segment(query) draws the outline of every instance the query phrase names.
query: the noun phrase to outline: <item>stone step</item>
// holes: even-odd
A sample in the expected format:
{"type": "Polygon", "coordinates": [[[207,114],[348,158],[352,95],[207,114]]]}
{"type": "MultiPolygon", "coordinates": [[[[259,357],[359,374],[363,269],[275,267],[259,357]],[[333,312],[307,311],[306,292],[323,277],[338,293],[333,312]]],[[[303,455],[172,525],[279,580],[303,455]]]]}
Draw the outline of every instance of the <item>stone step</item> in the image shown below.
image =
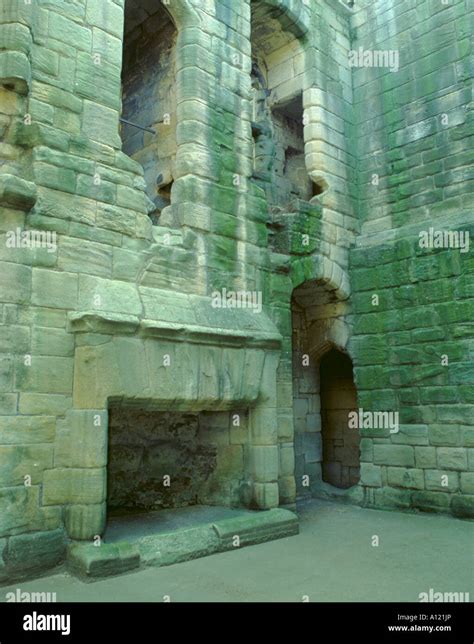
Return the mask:
{"type": "Polygon", "coordinates": [[[239,517],[223,519],[209,524],[185,529],[178,529],[168,533],[161,533],[141,536],[132,542],[103,543],[99,545],[76,543],[69,545],[67,555],[67,567],[71,573],[83,579],[97,578],[120,574],[136,569],[141,566],[165,566],[246,546],[295,535],[299,532],[298,517],[291,511],[281,508],[269,510],[247,513],[239,517]]]}
{"type": "Polygon", "coordinates": [[[68,571],[82,579],[98,578],[121,574],[135,569],[140,566],[140,554],[138,545],[125,542],[111,544],[101,543],[100,545],[77,543],[70,544],[67,549],[66,564],[68,571]]]}
{"type": "Polygon", "coordinates": [[[240,546],[245,546],[294,535],[299,533],[299,525],[297,516],[291,511],[281,508],[277,508],[269,510],[258,512],[251,515],[245,515],[241,517],[226,519],[216,522],[212,526],[222,545],[228,546],[228,548],[235,547],[233,544],[235,536],[239,536],[240,546]]]}

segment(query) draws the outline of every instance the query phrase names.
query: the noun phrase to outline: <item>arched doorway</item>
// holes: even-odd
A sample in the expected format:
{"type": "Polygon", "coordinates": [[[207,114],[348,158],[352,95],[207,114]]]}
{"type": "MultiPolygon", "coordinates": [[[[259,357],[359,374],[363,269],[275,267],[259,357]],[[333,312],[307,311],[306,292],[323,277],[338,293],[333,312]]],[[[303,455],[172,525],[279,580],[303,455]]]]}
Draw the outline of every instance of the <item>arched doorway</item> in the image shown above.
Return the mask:
{"type": "Polygon", "coordinates": [[[347,299],[340,299],[341,291],[329,279],[320,279],[304,281],[293,291],[292,304],[293,404],[295,459],[295,479],[298,497],[339,495],[358,483],[360,463],[359,445],[360,439],[358,430],[349,429],[349,412],[357,408],[357,393],[354,382],[352,363],[345,349],[350,335],[350,327],[347,321],[350,309],[347,299]]]}
{"type": "Polygon", "coordinates": [[[360,475],[360,437],[358,429],[349,427],[348,417],[350,412],[357,408],[357,394],[354,382],[352,363],[349,356],[338,350],[333,348],[321,358],[319,367],[320,375],[321,432],[322,440],[322,480],[338,488],[347,488],[358,483],[360,475]]]}

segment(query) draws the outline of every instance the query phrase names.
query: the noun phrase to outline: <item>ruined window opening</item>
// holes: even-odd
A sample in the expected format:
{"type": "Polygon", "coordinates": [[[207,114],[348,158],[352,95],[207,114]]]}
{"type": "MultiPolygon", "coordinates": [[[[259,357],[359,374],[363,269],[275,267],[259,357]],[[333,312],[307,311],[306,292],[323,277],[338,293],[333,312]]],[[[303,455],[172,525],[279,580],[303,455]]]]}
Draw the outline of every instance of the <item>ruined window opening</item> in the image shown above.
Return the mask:
{"type": "Polygon", "coordinates": [[[358,429],[349,427],[349,413],[357,408],[357,394],[354,382],[352,362],[347,355],[336,349],[332,349],[321,358],[320,365],[320,381],[322,456],[322,480],[336,487],[345,489],[358,483],[360,476],[360,435],[358,429]]]}
{"type": "Polygon", "coordinates": [[[304,54],[301,44],[291,31],[285,29],[279,10],[270,10],[267,3],[256,0],[252,0],[251,7],[252,83],[255,92],[254,109],[254,119],[263,131],[256,136],[254,126],[254,177],[266,193],[270,213],[293,212],[298,209],[297,200],[310,201],[314,195],[312,183],[306,168],[305,159],[302,88],[304,84],[304,54]]]}
{"type": "Polygon", "coordinates": [[[163,3],[154,4],[141,0],[126,0],[122,76],[122,100],[121,133],[123,152],[143,166],[147,195],[156,208],[149,214],[154,224],[158,223],[162,210],[171,204],[171,188],[174,178],[176,150],[176,100],[175,55],[177,30],[163,3]]]}
{"type": "Polygon", "coordinates": [[[303,114],[304,115],[302,93],[290,100],[273,107],[272,114],[274,126],[276,147],[275,172],[281,183],[281,198],[289,202],[295,198],[308,201],[313,197],[313,184],[307,172],[305,160],[303,114]]]}

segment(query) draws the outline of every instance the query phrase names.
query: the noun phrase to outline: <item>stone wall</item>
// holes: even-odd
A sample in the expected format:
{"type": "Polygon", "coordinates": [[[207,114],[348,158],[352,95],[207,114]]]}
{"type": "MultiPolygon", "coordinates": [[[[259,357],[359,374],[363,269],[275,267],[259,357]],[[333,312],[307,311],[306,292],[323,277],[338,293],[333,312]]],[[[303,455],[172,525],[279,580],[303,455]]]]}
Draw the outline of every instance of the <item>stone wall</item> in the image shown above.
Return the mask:
{"type": "MultiPolygon", "coordinates": [[[[104,528],[107,419],[107,395],[153,398],[169,408],[180,398],[196,408],[237,404],[252,406],[246,458],[247,503],[261,508],[278,506],[278,453],[275,434],[275,375],[279,334],[266,315],[213,308],[209,296],[216,287],[256,286],[258,268],[266,262],[265,199],[246,185],[251,173],[252,141],[249,114],[249,8],[246,3],[234,8],[179,1],[169,7],[179,33],[176,49],[176,173],[168,229],[164,220],[154,227],[148,215],[154,207],[147,198],[143,167],[123,152],[119,131],[124,1],[81,1],[61,4],[11,3],[1,7],[2,41],[8,49],[1,54],[3,153],[1,184],[1,216],[2,348],[0,444],[9,463],[2,468],[0,537],[2,541],[2,576],[31,572],[62,559],[66,537],[90,539],[104,528]],[[6,246],[6,234],[17,228],[56,233],[56,244],[35,250],[6,246]],[[151,349],[173,357],[169,378],[156,375],[135,361],[151,349]],[[103,369],[96,389],[80,375],[87,364],[103,369]],[[21,566],[16,562],[20,536],[25,556],[21,566]],[[135,345],[128,340],[139,334],[146,339],[135,345]],[[67,451],[74,442],[83,446],[78,452],[67,451]],[[101,363],[97,356],[108,354],[110,363],[101,363]],[[188,292],[202,298],[191,303],[188,292]]],[[[223,481],[208,497],[230,498],[223,481]]],[[[233,470],[231,454],[221,467],[233,470]]]]}
{"type": "Polygon", "coordinates": [[[358,214],[362,233],[350,255],[355,327],[351,347],[360,405],[365,408],[399,410],[401,431],[391,435],[363,430],[361,483],[366,489],[368,504],[451,512],[461,516],[473,514],[473,377],[472,363],[473,269],[472,253],[453,248],[421,248],[419,232],[430,230],[472,230],[472,85],[469,57],[471,50],[467,4],[461,0],[446,2],[407,2],[395,0],[389,3],[359,3],[353,16],[354,48],[397,50],[399,54],[399,72],[384,68],[353,68],[358,160],[358,214]]]}
{"type": "Polygon", "coordinates": [[[321,461],[322,457],[321,417],[319,365],[311,356],[308,350],[308,337],[304,309],[297,307],[294,303],[292,315],[293,335],[293,402],[294,424],[294,449],[296,489],[299,496],[307,496],[315,492],[317,482],[322,481],[321,461]]]}
{"type": "MultiPolygon", "coordinates": [[[[5,456],[0,479],[0,576],[27,574],[60,561],[68,538],[90,539],[104,528],[108,405],[126,402],[160,411],[192,412],[249,409],[249,433],[244,455],[249,505],[263,509],[296,502],[291,303],[293,291],[305,283],[312,303],[304,302],[309,353],[314,364],[331,345],[348,352],[354,364],[359,405],[371,409],[392,409],[400,411],[401,429],[397,435],[362,433],[362,468],[357,500],[371,505],[447,511],[462,515],[472,512],[472,297],[472,255],[449,250],[426,251],[416,244],[420,226],[466,227],[473,206],[468,152],[473,145],[466,9],[462,0],[360,4],[353,12],[343,2],[279,0],[174,0],[166,5],[177,32],[174,53],[176,111],[170,108],[176,144],[163,156],[174,180],[169,205],[152,221],[151,165],[138,153],[139,163],[124,152],[120,135],[123,38],[125,0],[82,0],[63,2],[4,2],[0,10],[0,155],[0,282],[2,297],[0,328],[0,449],[5,456]],[[252,59],[265,62],[266,109],[275,112],[302,94],[304,157],[308,177],[318,189],[298,196],[288,209],[256,173],[252,59]],[[400,72],[349,67],[350,48],[400,46],[400,72]],[[261,294],[262,311],[214,308],[211,295],[223,289],[261,294]],[[16,229],[57,235],[50,247],[31,248],[6,242],[16,229]],[[258,38],[258,25],[270,25],[277,39],[258,38]],[[79,453],[67,446],[85,445],[79,453]]],[[[141,25],[148,15],[138,0],[127,0],[141,25]]],[[[285,139],[284,127],[280,148],[300,146],[285,139]]]]}

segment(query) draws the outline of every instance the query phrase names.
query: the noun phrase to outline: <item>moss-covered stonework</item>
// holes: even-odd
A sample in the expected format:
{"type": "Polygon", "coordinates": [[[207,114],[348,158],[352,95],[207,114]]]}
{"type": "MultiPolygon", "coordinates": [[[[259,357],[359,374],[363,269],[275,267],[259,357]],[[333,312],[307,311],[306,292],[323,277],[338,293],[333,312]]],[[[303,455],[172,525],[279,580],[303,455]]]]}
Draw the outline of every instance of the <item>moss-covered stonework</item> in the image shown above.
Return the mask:
{"type": "Polygon", "coordinates": [[[0,5],[0,476],[0,580],[28,575],[63,561],[67,542],[104,535],[107,510],[108,414],[117,407],[156,413],[231,416],[236,409],[245,412],[245,427],[218,430],[211,502],[265,510],[295,503],[297,493],[333,495],[370,506],[442,511],[465,517],[474,512],[474,370],[472,365],[474,297],[472,252],[454,248],[424,248],[419,243],[420,230],[474,231],[472,220],[472,74],[468,8],[465,0],[389,0],[382,2],[356,1],[353,8],[338,0],[78,0],[67,2],[13,0],[0,5]],[[318,361],[332,347],[347,353],[352,361],[359,408],[400,412],[400,430],[360,429],[360,482],[344,492],[323,483],[318,361]],[[397,50],[399,68],[350,66],[351,50],[397,50]],[[241,295],[239,308],[215,303],[222,290],[241,295]],[[23,231],[37,231],[33,247],[18,242],[23,231]],[[120,116],[157,133],[119,123],[120,116]],[[163,45],[153,48],[153,33],[159,34],[163,45]],[[38,233],[51,235],[43,245],[38,233]]]}

